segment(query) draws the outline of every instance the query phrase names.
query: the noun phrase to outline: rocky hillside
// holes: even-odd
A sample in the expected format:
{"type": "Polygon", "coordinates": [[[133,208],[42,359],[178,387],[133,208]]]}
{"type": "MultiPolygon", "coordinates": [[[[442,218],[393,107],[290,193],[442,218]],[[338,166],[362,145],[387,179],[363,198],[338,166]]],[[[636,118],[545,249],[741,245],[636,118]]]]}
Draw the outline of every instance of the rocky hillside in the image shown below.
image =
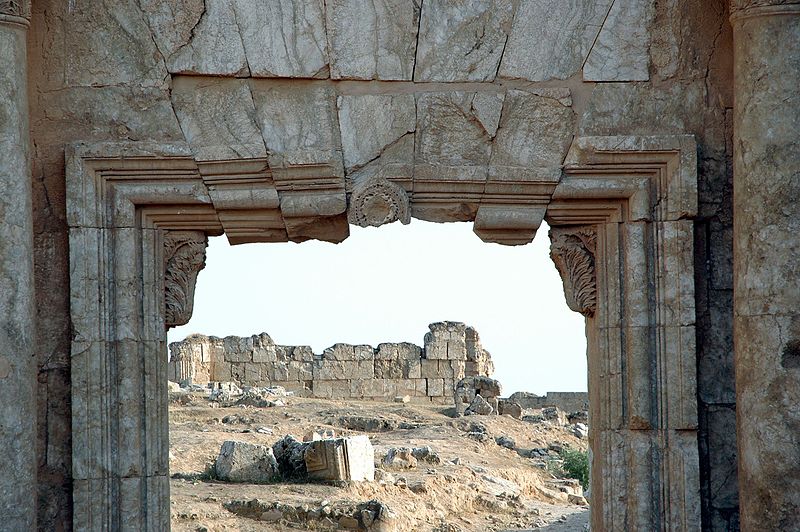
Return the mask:
{"type": "Polygon", "coordinates": [[[453,407],[399,403],[383,403],[301,398],[277,390],[266,399],[253,400],[252,394],[239,397],[218,393],[212,401],[206,391],[171,391],[170,422],[170,449],[172,528],[178,531],[260,530],[265,531],[314,530],[426,531],[447,532],[523,530],[537,528],[549,530],[583,530],[588,518],[588,505],[579,482],[565,477],[562,460],[571,451],[586,452],[587,442],[583,414],[569,416],[555,409],[523,410],[521,420],[505,415],[453,417],[453,407]],[[329,436],[367,435],[374,449],[375,481],[358,482],[313,482],[302,479],[263,478],[260,483],[222,482],[213,465],[225,441],[238,441],[270,446],[288,434],[308,439],[314,434],[329,436]]]}

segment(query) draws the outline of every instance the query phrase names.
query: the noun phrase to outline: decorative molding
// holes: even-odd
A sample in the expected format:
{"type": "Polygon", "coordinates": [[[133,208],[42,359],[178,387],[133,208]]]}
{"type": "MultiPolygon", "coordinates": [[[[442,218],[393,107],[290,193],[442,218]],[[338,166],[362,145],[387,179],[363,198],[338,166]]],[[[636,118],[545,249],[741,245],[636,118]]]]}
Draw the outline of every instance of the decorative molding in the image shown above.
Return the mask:
{"type": "Polygon", "coordinates": [[[193,301],[197,275],[205,265],[205,252],[207,245],[207,237],[205,233],[200,231],[166,231],[164,238],[164,285],[165,323],[167,328],[184,325],[190,320],[193,310],[193,301]]]}
{"type": "MultiPolygon", "coordinates": [[[[697,211],[697,147],[691,135],[634,137],[578,137],[572,143],[559,183],[502,183],[450,180],[402,182],[393,178],[390,183],[406,189],[414,217],[439,221],[476,220],[476,228],[494,241],[528,238],[545,207],[568,295],[575,309],[595,313],[587,326],[593,476],[592,528],[615,531],[623,523],[645,530],[698,530],[700,510],[697,430],[693,219],[697,211]],[[596,231],[596,237],[581,232],[588,227],[596,231]]],[[[186,144],[132,143],[79,143],[66,148],[67,218],[70,228],[70,315],[74,333],[71,350],[73,464],[74,529],[169,530],[168,412],[166,395],[165,328],[188,320],[197,272],[202,268],[206,236],[236,230],[244,243],[264,236],[280,210],[289,240],[345,237],[348,229],[345,188],[334,170],[320,165],[277,169],[264,168],[263,160],[196,162],[186,144]],[[118,401],[119,397],[141,397],[143,401],[118,401]]]]}
{"type": "Polygon", "coordinates": [[[551,242],[550,256],[559,271],[563,284],[567,303],[570,309],[587,317],[593,317],[596,311],[597,299],[597,281],[595,261],[595,257],[597,246],[597,232],[593,226],[577,226],[579,227],[556,228],[551,229],[549,235],[551,242]]]}
{"type": "Polygon", "coordinates": [[[730,11],[730,20],[734,23],[739,20],[747,18],[788,15],[800,15],[800,1],[796,0],[731,0],[730,11]]]}
{"type": "Polygon", "coordinates": [[[373,177],[355,185],[349,201],[348,216],[349,223],[362,227],[372,226],[376,227],[397,221],[406,224],[410,224],[410,209],[408,196],[405,191],[398,185],[380,177],[373,177]]]}

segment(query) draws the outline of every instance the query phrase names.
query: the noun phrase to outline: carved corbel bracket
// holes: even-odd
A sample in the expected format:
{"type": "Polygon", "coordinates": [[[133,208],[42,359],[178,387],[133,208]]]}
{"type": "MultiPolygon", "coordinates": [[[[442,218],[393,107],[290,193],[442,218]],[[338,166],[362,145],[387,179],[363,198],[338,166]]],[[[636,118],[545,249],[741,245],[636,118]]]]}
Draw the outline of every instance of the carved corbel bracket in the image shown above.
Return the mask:
{"type": "Polygon", "coordinates": [[[11,17],[17,17],[28,20],[30,19],[30,0],[0,0],[0,15],[3,15],[11,17]]]}
{"type": "Polygon", "coordinates": [[[189,321],[192,315],[195,286],[198,273],[205,265],[207,237],[203,231],[166,231],[164,238],[164,281],[165,323],[167,328],[184,325],[189,321]]]}
{"type": "Polygon", "coordinates": [[[595,260],[597,236],[596,229],[592,226],[579,226],[575,227],[557,228],[550,229],[551,249],[550,255],[559,272],[562,280],[567,303],[570,309],[587,317],[593,317],[596,311],[597,297],[597,286],[595,260]]]}
{"type": "Polygon", "coordinates": [[[374,226],[375,227],[398,221],[404,224],[410,224],[410,208],[407,193],[400,186],[385,179],[375,176],[356,184],[350,197],[348,212],[348,223],[362,227],[374,226]]]}

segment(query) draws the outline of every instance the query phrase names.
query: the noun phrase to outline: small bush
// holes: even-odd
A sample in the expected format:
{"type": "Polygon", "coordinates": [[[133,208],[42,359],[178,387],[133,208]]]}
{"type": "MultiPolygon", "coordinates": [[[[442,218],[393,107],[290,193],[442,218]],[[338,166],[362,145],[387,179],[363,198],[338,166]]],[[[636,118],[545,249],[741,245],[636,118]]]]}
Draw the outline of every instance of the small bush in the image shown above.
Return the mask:
{"type": "Polygon", "coordinates": [[[589,465],[588,452],[568,448],[564,448],[559,454],[563,461],[561,467],[567,477],[575,479],[579,481],[584,489],[588,489],[589,481],[589,465]]]}

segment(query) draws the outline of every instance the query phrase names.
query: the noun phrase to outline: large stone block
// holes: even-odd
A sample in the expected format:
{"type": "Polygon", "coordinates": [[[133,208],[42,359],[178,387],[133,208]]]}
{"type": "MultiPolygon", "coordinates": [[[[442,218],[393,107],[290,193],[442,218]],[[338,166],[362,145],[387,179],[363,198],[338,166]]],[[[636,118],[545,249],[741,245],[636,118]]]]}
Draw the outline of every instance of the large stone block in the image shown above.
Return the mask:
{"type": "Polygon", "coordinates": [[[346,360],[340,361],[334,360],[317,361],[313,363],[313,374],[314,380],[337,380],[360,379],[367,379],[374,378],[374,366],[372,361],[364,361],[346,360]]]}
{"type": "Polygon", "coordinates": [[[171,94],[176,114],[183,132],[197,160],[220,160],[240,158],[266,158],[266,150],[260,130],[255,120],[255,108],[247,81],[237,79],[201,78],[185,76],[179,76],[174,80],[171,94]]]}
{"type": "Polygon", "coordinates": [[[278,464],[271,448],[267,446],[229,440],[224,442],[214,464],[217,477],[222,480],[233,482],[264,483],[273,481],[278,473],[278,464]]]}
{"type": "Polygon", "coordinates": [[[175,24],[170,25],[162,16],[150,17],[158,19],[158,24],[154,26],[156,42],[162,43],[162,51],[166,58],[167,67],[170,73],[205,74],[220,76],[243,76],[249,74],[244,46],[239,31],[235,9],[235,3],[231,0],[213,0],[203,3],[199,13],[187,14],[187,19],[195,24],[189,29],[188,35],[184,35],[182,42],[176,42],[175,37],[180,34],[180,27],[176,28],[175,24]]]}
{"type": "Polygon", "coordinates": [[[248,0],[233,0],[240,35],[251,76],[259,77],[328,78],[328,62],[323,3],[319,0],[275,0],[259,3],[248,0]]]}
{"type": "MultiPolygon", "coordinates": [[[[387,147],[395,144],[404,136],[414,132],[416,128],[416,104],[413,94],[399,94],[395,95],[342,95],[337,100],[345,167],[348,172],[361,167],[379,157],[387,147]]],[[[410,164],[413,160],[413,142],[406,144],[405,160],[410,164]]]]}
{"type": "Polygon", "coordinates": [[[440,378],[444,376],[440,373],[439,364],[439,360],[435,360],[421,359],[421,378],[440,378]]]}
{"type": "Polygon", "coordinates": [[[379,398],[388,397],[385,388],[385,381],[379,377],[374,379],[355,379],[350,381],[350,396],[354,398],[379,398]]]}
{"type": "Polygon", "coordinates": [[[605,18],[612,0],[575,0],[567,2],[562,0],[530,0],[519,3],[499,71],[500,77],[542,81],[553,79],[567,79],[580,71],[605,18]]]}
{"type": "Polygon", "coordinates": [[[309,442],[308,447],[305,451],[305,463],[309,478],[318,480],[339,481],[374,481],[374,450],[367,436],[361,435],[352,437],[320,440],[309,442]]]}
{"type": "Polygon", "coordinates": [[[427,396],[441,396],[445,395],[444,384],[444,379],[440,378],[428,378],[427,381],[427,396]]]}
{"type": "Polygon", "coordinates": [[[533,91],[509,90],[504,101],[502,118],[492,150],[489,173],[489,178],[493,180],[531,180],[557,183],[561,174],[561,164],[572,140],[575,126],[575,116],[572,110],[572,101],[569,89],[538,89],[533,91]]]}
{"type": "Polygon", "coordinates": [[[327,0],[326,5],[327,32],[330,51],[331,75],[332,79],[348,79],[411,80],[413,74],[419,21],[419,3],[406,0],[327,0]]]}
{"type": "Polygon", "coordinates": [[[421,377],[421,360],[418,359],[414,360],[406,360],[401,362],[404,363],[403,376],[405,378],[413,379],[417,379],[421,377]]]}
{"type": "Polygon", "coordinates": [[[649,81],[650,52],[650,28],[655,11],[653,2],[637,0],[616,0],[611,7],[583,68],[583,78],[587,81],[649,81]]]}
{"type": "Polygon", "coordinates": [[[252,80],[251,85],[256,111],[256,117],[269,154],[269,165],[274,168],[283,168],[295,165],[318,164],[331,165],[341,170],[341,148],[334,90],[328,86],[309,83],[301,84],[271,80],[252,80]]]}
{"type": "Polygon", "coordinates": [[[374,365],[375,371],[375,378],[382,379],[399,379],[404,377],[404,362],[397,360],[376,360],[374,365]]]}
{"type": "Polygon", "coordinates": [[[476,93],[466,92],[434,92],[418,94],[417,99],[417,125],[414,179],[448,179],[484,181],[487,175],[489,159],[491,154],[492,123],[485,123],[480,120],[486,115],[477,111],[472,105],[476,93]]]}
{"type": "Polygon", "coordinates": [[[245,363],[244,367],[245,375],[245,382],[254,384],[262,380],[262,365],[255,363],[245,363]]]}
{"type": "Polygon", "coordinates": [[[414,81],[491,81],[495,78],[514,16],[515,2],[508,0],[470,0],[464,1],[442,0],[426,0],[422,5],[417,51],[417,60],[414,72],[414,81]]]}

